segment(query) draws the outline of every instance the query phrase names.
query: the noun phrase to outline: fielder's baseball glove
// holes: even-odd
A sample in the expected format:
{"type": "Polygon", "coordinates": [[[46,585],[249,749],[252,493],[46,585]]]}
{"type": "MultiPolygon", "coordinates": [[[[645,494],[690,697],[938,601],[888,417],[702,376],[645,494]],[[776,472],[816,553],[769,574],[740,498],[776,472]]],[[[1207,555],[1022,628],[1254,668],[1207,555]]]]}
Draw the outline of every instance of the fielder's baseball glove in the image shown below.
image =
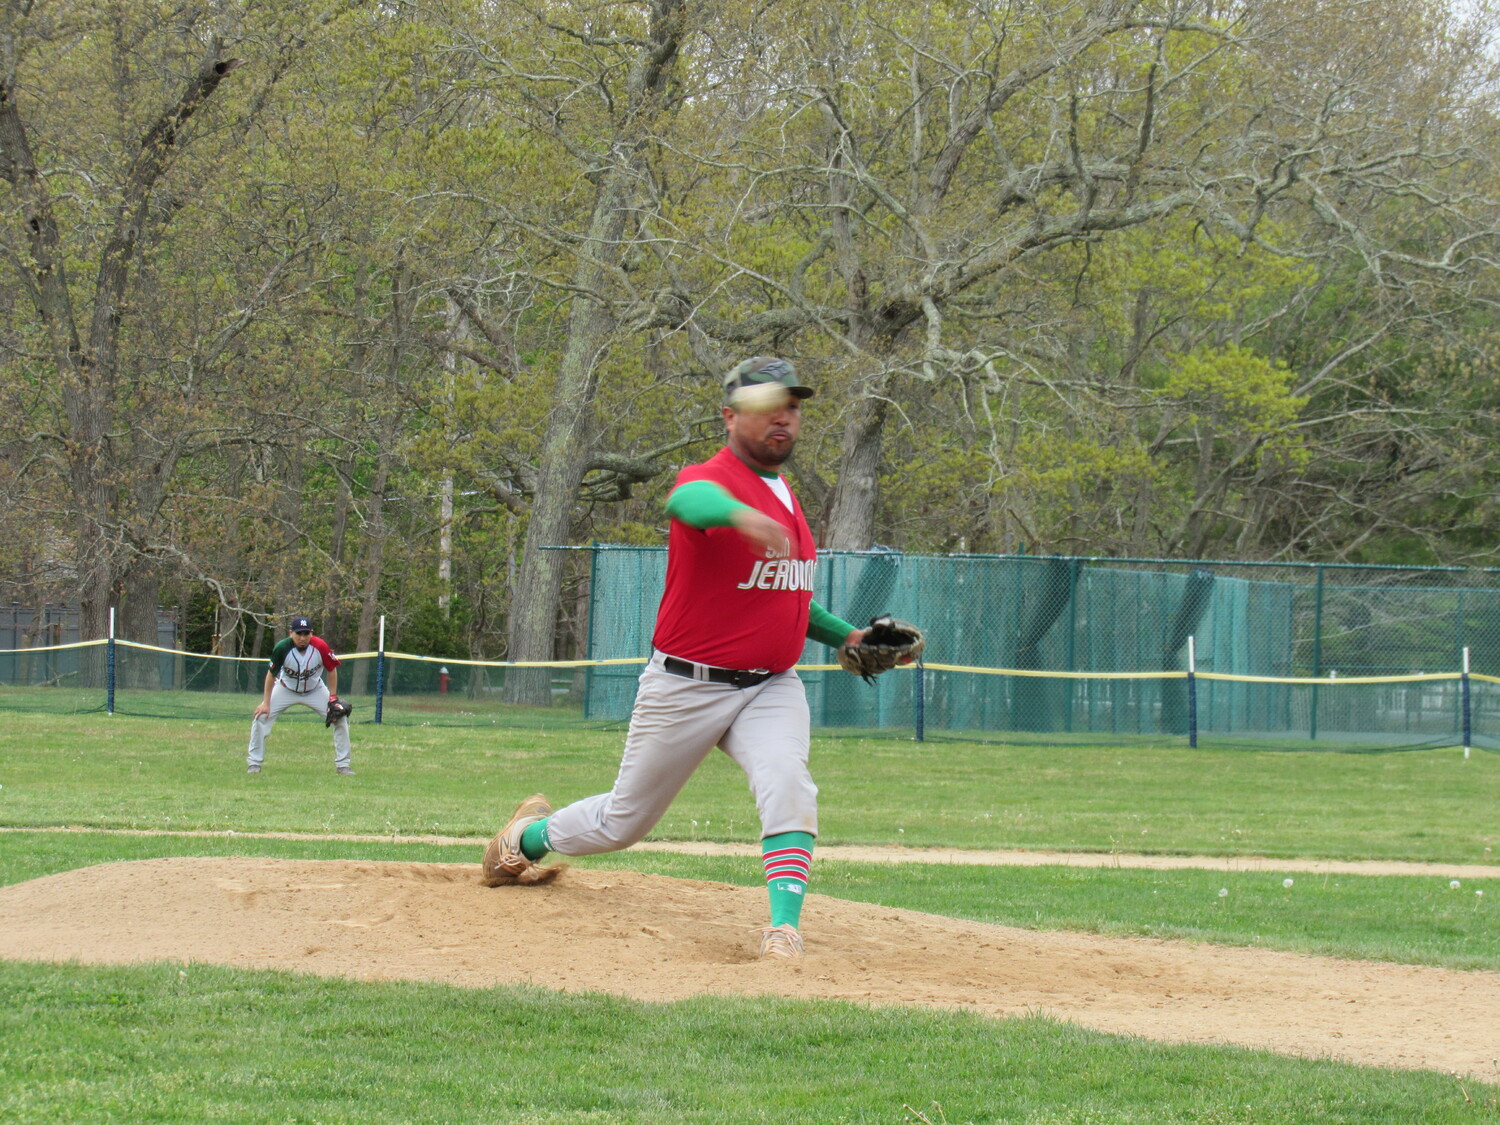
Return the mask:
{"type": "Polygon", "coordinates": [[[325,720],[325,727],[331,726],[341,718],[345,718],[352,713],[352,706],[341,699],[333,698],[328,703],[325,720]]]}
{"type": "Polygon", "coordinates": [[[925,646],[925,639],[921,631],[915,626],[887,615],[883,615],[872,619],[870,627],[858,645],[844,645],[838,651],[839,664],[849,673],[860,676],[867,682],[873,682],[873,677],[898,666],[911,664],[919,658],[925,646]]]}

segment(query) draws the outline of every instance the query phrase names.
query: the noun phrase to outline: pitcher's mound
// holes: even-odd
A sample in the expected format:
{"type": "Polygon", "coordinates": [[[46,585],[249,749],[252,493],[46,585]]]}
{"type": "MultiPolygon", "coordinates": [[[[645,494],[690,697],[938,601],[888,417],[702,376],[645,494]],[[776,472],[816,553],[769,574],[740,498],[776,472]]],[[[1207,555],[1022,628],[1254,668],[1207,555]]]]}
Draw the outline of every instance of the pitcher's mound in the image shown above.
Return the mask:
{"type": "Polygon", "coordinates": [[[1171,1041],[1221,1042],[1382,1066],[1438,1069],[1496,1082],[1494,1031],[1500,1004],[1500,973],[1451,971],[1157,940],[1028,931],[810,895],[802,917],[807,953],[800,961],[759,961],[757,928],[765,924],[765,890],[626,872],[572,869],[548,886],[486,889],[478,883],[479,865],[181,858],[99,865],[0,889],[0,957],[93,963],[191,961],[375,980],[413,979],[476,987],[522,982],[565,990],[600,990],[652,1002],[705,993],[759,994],[966,1009],[996,1016],[1041,1012],[1101,1030],[1171,1041]]]}

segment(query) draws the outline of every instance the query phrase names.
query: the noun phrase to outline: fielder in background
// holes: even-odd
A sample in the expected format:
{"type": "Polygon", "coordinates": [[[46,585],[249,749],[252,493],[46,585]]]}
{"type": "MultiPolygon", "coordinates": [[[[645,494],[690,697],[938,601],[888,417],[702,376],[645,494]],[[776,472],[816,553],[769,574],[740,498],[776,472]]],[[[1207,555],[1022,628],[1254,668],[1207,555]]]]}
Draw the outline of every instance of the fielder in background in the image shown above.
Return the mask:
{"type": "Polygon", "coordinates": [[[617,779],[611,791],[553,810],[541,794],[526,799],[484,852],[482,881],[488,886],[547,882],[562,868],[537,864],[550,852],[576,857],[625,849],[644,838],[716,745],[744,770],[760,816],[764,868],[770,896],[770,925],[759,931],[761,956],[800,957],[804,946],[798,928],[817,830],[817,790],[809,771],[810,716],[803,685],[793,668],[808,637],[832,647],[857,647],[865,633],[812,601],[816,551],[812,535],[796,498],[778,471],[795,447],[802,422],[801,403],[812,394],[786,360],[761,356],[740,363],[725,378],[727,445],[708,461],[681,470],[665,505],[670,521],[667,575],[653,638],[654,651],[642,674],[617,779]]]}
{"type": "Polygon", "coordinates": [[[261,773],[264,758],[265,742],[278,716],[292,705],[305,705],[325,717],[325,725],[333,727],[334,763],[337,774],[352,774],[350,737],[348,727],[349,705],[338,699],[336,692],[339,661],[323,639],[314,635],[308,618],[300,616],[291,619],[287,637],[278,642],[272,651],[264,683],[262,700],[254,712],[248,750],[248,774],[261,773]]]}

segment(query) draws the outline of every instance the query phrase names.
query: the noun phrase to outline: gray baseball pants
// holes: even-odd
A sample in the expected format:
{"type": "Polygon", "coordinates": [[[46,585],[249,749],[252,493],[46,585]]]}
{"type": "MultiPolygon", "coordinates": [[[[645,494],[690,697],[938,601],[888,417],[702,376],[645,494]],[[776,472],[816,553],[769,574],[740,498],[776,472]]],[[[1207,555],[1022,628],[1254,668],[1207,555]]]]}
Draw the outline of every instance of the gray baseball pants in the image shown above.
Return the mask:
{"type": "Polygon", "coordinates": [[[643,670],[620,767],[612,790],[560,808],[548,821],[547,832],[552,849],[562,855],[580,856],[620,850],[641,841],[653,828],[709,752],[717,746],[744,770],[759,813],[762,837],[795,830],[817,835],[817,789],[809,772],[810,716],[803,683],[792,669],[747,688],[688,678],[665,672],[658,652],[643,670]]]}
{"type": "MultiPolygon", "coordinates": [[[[259,765],[263,763],[266,739],[280,714],[292,705],[304,705],[325,717],[330,694],[326,684],[320,682],[308,692],[297,694],[278,680],[273,684],[269,704],[269,711],[265,718],[253,718],[247,757],[247,765],[259,765]]],[[[347,716],[337,720],[333,726],[334,763],[336,768],[350,767],[352,751],[347,716]]]]}

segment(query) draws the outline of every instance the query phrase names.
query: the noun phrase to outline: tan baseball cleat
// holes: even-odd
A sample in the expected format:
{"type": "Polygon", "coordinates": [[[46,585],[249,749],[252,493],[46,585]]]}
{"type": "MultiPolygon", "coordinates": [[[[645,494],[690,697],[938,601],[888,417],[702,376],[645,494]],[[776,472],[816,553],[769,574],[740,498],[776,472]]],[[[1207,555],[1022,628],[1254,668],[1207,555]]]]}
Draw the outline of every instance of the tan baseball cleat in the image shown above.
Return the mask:
{"type": "Polygon", "coordinates": [[[553,809],[542,794],[535,794],[521,802],[506,825],[490,841],[483,856],[481,882],[484,886],[491,887],[520,884],[533,884],[549,881],[563,870],[563,865],[542,866],[527,858],[521,850],[521,837],[527,826],[549,816],[553,809]]]}
{"type": "Polygon", "coordinates": [[[803,941],[797,929],[790,924],[786,923],[779,926],[760,929],[761,937],[760,955],[764,958],[800,958],[804,953],[803,941]]]}

